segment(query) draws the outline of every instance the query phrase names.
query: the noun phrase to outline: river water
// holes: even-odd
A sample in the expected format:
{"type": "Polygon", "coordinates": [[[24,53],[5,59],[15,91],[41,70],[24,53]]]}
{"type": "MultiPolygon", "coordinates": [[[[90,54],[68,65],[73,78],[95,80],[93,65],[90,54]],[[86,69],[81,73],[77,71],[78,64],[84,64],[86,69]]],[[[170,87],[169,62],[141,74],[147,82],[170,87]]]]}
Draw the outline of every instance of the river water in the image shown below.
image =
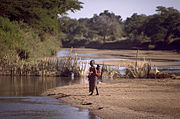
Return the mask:
{"type": "MultiPolygon", "coordinates": [[[[85,62],[90,62],[90,60],[101,61],[121,61],[125,60],[132,61],[136,59],[130,59],[114,58],[102,58],[98,56],[105,56],[103,57],[110,56],[112,55],[97,54],[99,55],[95,54],[85,53],[86,54],[80,53],[82,54],[77,54],[72,51],[72,54],[70,55],[78,55],[76,56],[81,57],[81,60],[85,62]]],[[[180,64],[180,60],[178,61],[172,61],[170,62],[175,62],[179,64],[179,65],[171,66],[158,66],[157,68],[159,71],[171,74],[176,74],[174,75],[180,76],[180,64]]],[[[65,49],[61,50],[60,52],[58,52],[57,56],[60,57],[68,56],[70,54],[71,50],[72,49],[65,49]]],[[[120,72],[123,76],[125,73],[125,71],[126,67],[117,67],[120,68],[120,72]]],[[[115,66],[110,66],[113,68],[116,67],[114,68],[118,68],[115,66]]],[[[154,66],[153,68],[155,68],[154,66]]]]}
{"type": "Polygon", "coordinates": [[[45,77],[47,78],[39,77],[18,77],[0,76],[0,119],[98,119],[100,118],[93,114],[88,110],[80,110],[79,108],[73,107],[58,100],[54,98],[40,96],[42,93],[48,89],[60,86],[70,85],[78,83],[85,83],[83,82],[87,80],[71,78],[53,77],[45,77]]]}
{"type": "MultiPolygon", "coordinates": [[[[85,79],[76,79],[72,77],[68,78],[62,77],[45,77],[47,78],[39,77],[18,77],[0,76],[0,119],[98,119],[100,118],[93,114],[88,110],[82,110],[64,103],[54,98],[40,96],[42,93],[48,89],[56,87],[61,86],[76,84],[87,82],[87,80],[85,79]]],[[[158,67],[158,69],[168,73],[170,72],[180,74],[180,66],[166,66],[164,67],[158,67]]],[[[60,57],[67,56],[70,51],[69,49],[64,49],[66,50],[62,50],[56,55],[60,57]]],[[[81,60],[85,60],[89,61],[91,58],[92,60],[91,54],[85,54],[83,55],[87,55],[81,60]]],[[[96,58],[93,60],[100,60],[98,61],[105,60],[129,60],[127,59],[110,59],[96,58]]],[[[78,54],[79,56],[83,54],[78,54]]],[[[123,67],[122,70],[124,69],[123,67]]]]}
{"type": "Polygon", "coordinates": [[[90,110],[84,109],[82,110],[78,108],[70,106],[69,104],[66,104],[54,98],[41,96],[42,93],[48,89],[53,88],[60,86],[70,85],[83,83],[88,81],[86,79],[82,79],[71,77],[68,78],[64,77],[16,77],[4,76],[0,76],[0,119],[100,119],[100,118],[89,111],[90,110]]]}
{"type": "Polygon", "coordinates": [[[0,119],[95,119],[99,118],[87,110],[81,110],[78,108],[72,107],[69,105],[65,104],[54,98],[48,97],[35,96],[31,97],[32,96],[22,97],[17,97],[12,96],[14,97],[0,97],[0,119]]]}

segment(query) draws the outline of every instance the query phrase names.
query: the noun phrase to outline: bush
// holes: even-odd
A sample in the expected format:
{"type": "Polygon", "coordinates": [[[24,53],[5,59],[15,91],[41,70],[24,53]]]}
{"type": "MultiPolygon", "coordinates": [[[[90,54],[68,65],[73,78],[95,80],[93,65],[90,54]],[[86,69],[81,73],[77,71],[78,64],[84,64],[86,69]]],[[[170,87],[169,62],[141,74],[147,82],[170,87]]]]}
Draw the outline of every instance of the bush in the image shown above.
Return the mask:
{"type": "Polygon", "coordinates": [[[17,58],[27,60],[25,59],[40,57],[44,56],[48,56],[55,55],[56,53],[59,49],[60,45],[60,41],[57,40],[56,36],[51,36],[53,35],[44,32],[40,30],[34,29],[30,27],[28,25],[21,22],[20,23],[14,22],[12,22],[7,18],[0,17],[0,58],[2,58],[8,55],[11,55],[9,61],[12,57],[12,56],[17,58]]]}
{"type": "Polygon", "coordinates": [[[12,51],[12,50],[21,49],[20,47],[22,47],[24,42],[23,43],[23,39],[22,30],[21,32],[20,28],[17,23],[13,22],[9,22],[11,21],[7,18],[0,17],[0,58],[1,58],[5,55],[12,51]]]}

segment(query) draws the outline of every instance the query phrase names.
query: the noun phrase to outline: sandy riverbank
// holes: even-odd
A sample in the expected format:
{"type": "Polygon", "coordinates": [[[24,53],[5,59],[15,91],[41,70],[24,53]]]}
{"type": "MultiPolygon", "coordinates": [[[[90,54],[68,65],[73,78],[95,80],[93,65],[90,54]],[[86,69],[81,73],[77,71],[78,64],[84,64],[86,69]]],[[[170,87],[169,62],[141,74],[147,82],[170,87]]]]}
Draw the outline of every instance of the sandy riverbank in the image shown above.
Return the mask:
{"type": "Polygon", "coordinates": [[[94,113],[100,117],[104,119],[137,119],[141,118],[146,119],[180,119],[180,80],[173,80],[165,79],[161,80],[139,79],[130,80],[124,79],[120,80],[116,80],[109,83],[99,83],[99,89],[100,95],[96,96],[97,95],[89,96],[88,93],[88,84],[77,84],[69,86],[59,87],[47,91],[42,95],[47,96],[51,96],[77,107],[90,109],[94,113]]]}

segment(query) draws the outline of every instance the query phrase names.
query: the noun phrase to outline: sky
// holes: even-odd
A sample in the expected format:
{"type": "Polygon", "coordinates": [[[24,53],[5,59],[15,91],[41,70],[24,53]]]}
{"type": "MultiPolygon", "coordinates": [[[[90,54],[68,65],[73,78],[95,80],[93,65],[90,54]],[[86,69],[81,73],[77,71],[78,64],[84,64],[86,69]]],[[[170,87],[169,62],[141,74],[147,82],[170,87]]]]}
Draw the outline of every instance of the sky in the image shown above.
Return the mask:
{"type": "Polygon", "coordinates": [[[80,11],[76,11],[75,13],[70,12],[69,11],[67,16],[78,19],[81,18],[91,18],[95,15],[94,14],[100,15],[98,14],[102,12],[105,10],[109,10],[109,12],[112,12],[116,14],[116,15],[120,15],[124,21],[127,17],[131,17],[133,13],[149,15],[155,14],[156,12],[156,8],[157,6],[172,7],[180,11],[180,0],[77,0],[84,3],[83,6],[83,7],[80,11]]]}

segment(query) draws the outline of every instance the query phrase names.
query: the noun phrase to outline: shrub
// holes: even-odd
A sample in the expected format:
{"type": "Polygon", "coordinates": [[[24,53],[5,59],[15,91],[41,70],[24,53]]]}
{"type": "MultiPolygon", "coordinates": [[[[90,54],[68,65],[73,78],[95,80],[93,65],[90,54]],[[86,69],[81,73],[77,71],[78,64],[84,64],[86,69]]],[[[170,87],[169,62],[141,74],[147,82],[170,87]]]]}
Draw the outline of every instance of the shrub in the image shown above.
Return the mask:
{"type": "Polygon", "coordinates": [[[23,43],[23,39],[22,30],[21,32],[20,28],[16,22],[10,22],[8,18],[6,18],[0,17],[0,58],[1,58],[7,54],[12,51],[15,51],[18,47],[22,47],[24,42],[23,43]]]}
{"type": "Polygon", "coordinates": [[[40,30],[34,29],[22,22],[16,23],[18,22],[12,22],[7,18],[0,17],[0,58],[2,58],[5,56],[10,55],[12,56],[7,56],[11,59],[13,55],[16,59],[17,57],[17,56],[22,60],[26,60],[26,59],[39,57],[46,56],[51,56],[56,54],[56,53],[59,49],[60,45],[60,41],[57,40],[56,36],[51,36],[53,35],[44,32],[40,30]]]}

